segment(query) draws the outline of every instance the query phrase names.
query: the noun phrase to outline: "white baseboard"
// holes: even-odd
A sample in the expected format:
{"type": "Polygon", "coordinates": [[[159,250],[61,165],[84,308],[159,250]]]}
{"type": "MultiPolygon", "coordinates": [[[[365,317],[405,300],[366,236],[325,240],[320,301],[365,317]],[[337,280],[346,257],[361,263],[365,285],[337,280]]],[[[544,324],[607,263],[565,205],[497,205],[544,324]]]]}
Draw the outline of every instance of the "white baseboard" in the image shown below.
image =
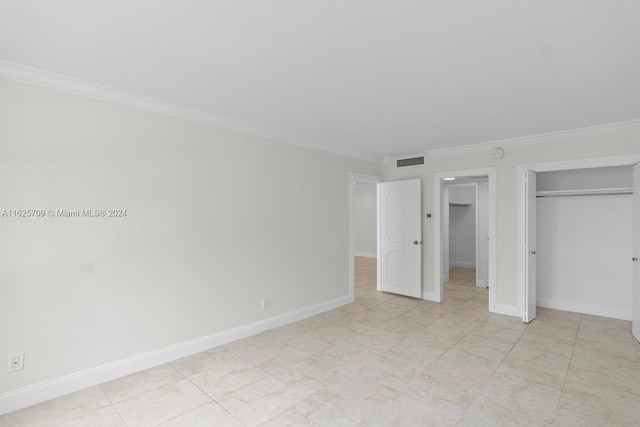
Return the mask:
{"type": "Polygon", "coordinates": [[[16,390],[0,394],[0,415],[8,413],[77,391],[160,365],[238,340],[272,329],[313,316],[344,305],[350,303],[350,296],[345,296],[280,315],[184,342],[72,374],[16,390]]]}
{"type": "Polygon", "coordinates": [[[486,281],[483,279],[478,279],[476,283],[476,287],[485,288],[487,288],[486,281]]]}
{"type": "Polygon", "coordinates": [[[631,309],[625,309],[614,307],[610,307],[588,304],[577,302],[571,302],[542,298],[537,298],[536,302],[539,307],[554,309],[598,316],[631,321],[632,319],[632,313],[631,309]]]}
{"type": "Polygon", "coordinates": [[[522,317],[522,313],[518,306],[507,305],[501,304],[490,304],[489,309],[490,312],[493,313],[511,316],[516,317],[522,317]]]}
{"type": "Polygon", "coordinates": [[[423,291],[422,294],[422,299],[425,300],[436,302],[441,302],[437,297],[435,292],[431,291],[423,291]]]}
{"type": "Polygon", "coordinates": [[[374,252],[375,253],[361,252],[357,252],[357,251],[353,254],[358,257],[373,258],[377,258],[377,254],[374,252]]]}
{"type": "MultiPolygon", "coordinates": [[[[501,304],[493,304],[489,303],[489,312],[499,314],[511,316],[516,317],[522,317],[522,314],[518,306],[507,305],[501,304]]],[[[431,291],[423,291],[422,295],[422,299],[437,302],[442,302],[437,299],[435,292],[431,291]]]]}
{"type": "Polygon", "coordinates": [[[450,269],[457,268],[464,268],[475,269],[476,267],[475,263],[457,262],[453,262],[451,263],[450,264],[450,269]]]}

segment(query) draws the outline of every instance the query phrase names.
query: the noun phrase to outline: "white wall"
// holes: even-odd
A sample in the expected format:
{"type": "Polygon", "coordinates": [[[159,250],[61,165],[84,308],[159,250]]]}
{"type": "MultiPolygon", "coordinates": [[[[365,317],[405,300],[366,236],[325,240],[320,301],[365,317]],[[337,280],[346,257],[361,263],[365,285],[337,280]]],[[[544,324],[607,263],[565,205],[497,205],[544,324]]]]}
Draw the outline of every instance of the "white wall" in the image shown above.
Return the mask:
{"type": "MultiPolygon", "coordinates": [[[[496,167],[496,234],[496,306],[494,310],[507,314],[520,314],[518,299],[518,277],[517,273],[518,235],[517,215],[518,205],[517,165],[527,163],[546,162],[640,153],[640,131],[621,131],[616,133],[606,134],[594,134],[590,136],[578,136],[541,143],[509,147],[504,147],[504,157],[500,159],[493,158],[490,149],[436,157],[426,154],[425,165],[397,168],[395,164],[396,158],[388,158],[383,165],[383,179],[389,180],[421,178],[423,191],[423,212],[431,212],[435,211],[434,189],[434,173],[490,167],[496,167]]],[[[427,293],[434,292],[434,232],[435,222],[430,219],[424,219],[423,230],[423,292],[427,293]]]]}
{"type": "Polygon", "coordinates": [[[449,190],[449,203],[468,204],[475,204],[476,193],[475,185],[471,184],[448,184],[446,185],[449,190]]]}
{"type": "Polygon", "coordinates": [[[17,350],[26,352],[24,371],[8,374],[0,369],[0,394],[46,381],[348,295],[348,171],[380,176],[379,165],[81,97],[0,79],[0,192],[3,209],[127,209],[127,218],[0,218],[0,357],[17,350]],[[261,310],[261,297],[270,296],[271,310],[261,310]]]}
{"type": "Polygon", "coordinates": [[[629,261],[632,250],[632,195],[608,195],[600,196],[537,198],[537,304],[541,306],[602,316],[631,320],[632,282],[632,266],[629,261]]]}
{"type": "Polygon", "coordinates": [[[376,185],[367,183],[359,183],[354,186],[354,191],[353,196],[354,200],[355,234],[355,239],[354,243],[356,256],[375,258],[377,253],[377,218],[376,185]]]}
{"type": "Polygon", "coordinates": [[[569,190],[579,190],[601,188],[611,188],[632,187],[633,174],[633,170],[632,166],[616,166],[612,167],[603,167],[552,171],[537,173],[536,183],[538,191],[569,190]]]}
{"type": "Polygon", "coordinates": [[[450,204],[466,204],[470,206],[450,206],[449,211],[449,262],[450,268],[460,267],[467,268],[476,268],[476,185],[447,185],[449,193],[449,200],[450,204]]]}

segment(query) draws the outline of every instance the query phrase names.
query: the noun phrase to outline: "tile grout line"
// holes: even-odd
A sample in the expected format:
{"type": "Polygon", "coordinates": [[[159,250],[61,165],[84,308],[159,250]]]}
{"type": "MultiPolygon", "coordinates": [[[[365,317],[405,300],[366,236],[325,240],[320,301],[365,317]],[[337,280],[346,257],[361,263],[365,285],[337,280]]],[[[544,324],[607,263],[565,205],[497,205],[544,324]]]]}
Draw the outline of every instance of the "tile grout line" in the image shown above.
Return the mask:
{"type": "MultiPolygon", "coordinates": [[[[185,379],[191,384],[199,390],[210,398],[213,403],[215,402],[211,396],[210,396],[199,387],[188,377],[181,371],[173,365],[174,361],[168,363],[171,367],[179,373],[185,379]]],[[[211,403],[209,402],[192,409],[188,411],[175,416],[157,425],[158,426],[182,416],[183,416],[204,406],[211,403]]],[[[177,381],[183,381],[182,380],[177,381]]]]}
{"type": "MultiPolygon", "coordinates": [[[[306,398],[312,399],[334,410],[343,415],[349,419],[361,425],[362,422],[355,419],[344,412],[340,409],[334,406],[327,402],[325,402],[318,398],[312,395],[316,392],[309,393],[295,385],[290,383],[283,379],[277,376],[276,374],[285,370],[292,366],[296,365],[303,362],[303,361],[293,364],[280,370],[272,375],[272,376],[305,395],[306,398]]],[[[273,415],[268,421],[272,420],[275,417],[291,407],[287,407],[282,411],[277,414],[273,415]]],[[[323,355],[311,355],[316,357],[320,357],[323,355]]],[[[341,367],[342,370],[347,368],[341,367]]]]}
{"type": "MultiPolygon", "coordinates": [[[[464,410],[462,415],[456,424],[457,426],[464,419],[475,402],[489,385],[489,384],[502,364],[504,363],[504,361],[512,351],[515,346],[518,342],[524,333],[528,326],[523,329],[518,338],[511,346],[508,352],[504,355],[502,359],[498,365],[494,370],[489,378],[486,383],[483,385],[481,390],[471,403],[470,403],[468,408],[464,410]]],[[[465,337],[468,336],[483,323],[487,322],[484,320],[471,330],[465,337]]],[[[457,342],[454,346],[458,344],[464,337],[457,342]]]]}
{"type": "Polygon", "coordinates": [[[128,427],[128,425],[122,416],[122,415],[115,405],[111,398],[106,392],[103,387],[104,382],[103,384],[99,384],[99,387],[102,392],[105,396],[116,413],[122,422],[124,426],[128,427]]]}
{"type": "Polygon", "coordinates": [[[576,334],[574,338],[570,356],[569,357],[569,361],[562,384],[560,391],[560,394],[556,408],[556,414],[553,420],[555,420],[560,409],[561,402],[565,391],[565,385],[567,381],[568,374],[572,364],[575,348],[577,341],[580,328],[582,323],[583,316],[584,315],[580,314],[580,319],[578,323],[578,326],[576,330],[576,334]]]}
{"type": "MultiPolygon", "coordinates": [[[[171,419],[174,419],[189,413],[198,409],[204,406],[212,403],[217,405],[237,421],[244,426],[247,426],[242,422],[234,415],[224,406],[219,402],[210,394],[204,390],[192,381],[190,377],[187,377],[179,371],[190,383],[204,394],[211,399],[211,402],[206,403],[200,406],[177,416],[171,419]]],[[[233,353],[235,357],[251,365],[255,368],[261,370],[267,374],[267,375],[250,383],[246,384],[241,387],[237,389],[238,390],[252,384],[265,378],[271,374],[264,370],[243,359],[243,358],[229,350],[233,353]]],[[[198,373],[194,373],[193,377],[195,375],[198,373]]],[[[235,389],[231,392],[237,391],[235,389]]],[[[203,373],[206,369],[202,371],[203,373]]]]}

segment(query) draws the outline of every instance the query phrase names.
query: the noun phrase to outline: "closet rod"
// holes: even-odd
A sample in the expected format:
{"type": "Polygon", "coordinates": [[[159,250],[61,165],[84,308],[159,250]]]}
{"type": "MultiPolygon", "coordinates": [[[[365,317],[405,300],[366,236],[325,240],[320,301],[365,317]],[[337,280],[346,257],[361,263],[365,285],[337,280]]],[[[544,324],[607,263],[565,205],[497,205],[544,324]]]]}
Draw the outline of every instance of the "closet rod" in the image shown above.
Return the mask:
{"type": "Polygon", "coordinates": [[[616,187],[614,188],[584,189],[576,190],[562,190],[540,191],[536,193],[536,197],[564,197],[579,196],[602,195],[622,195],[633,194],[633,187],[616,187]]]}

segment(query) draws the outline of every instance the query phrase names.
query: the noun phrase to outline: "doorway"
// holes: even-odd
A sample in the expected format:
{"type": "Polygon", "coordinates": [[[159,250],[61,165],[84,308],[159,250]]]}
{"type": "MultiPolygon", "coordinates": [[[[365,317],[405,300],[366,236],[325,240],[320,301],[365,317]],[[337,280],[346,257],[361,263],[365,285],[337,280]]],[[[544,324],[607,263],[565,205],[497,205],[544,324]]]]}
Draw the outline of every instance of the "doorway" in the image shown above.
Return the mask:
{"type": "Polygon", "coordinates": [[[377,238],[377,217],[376,194],[376,184],[382,181],[381,177],[354,173],[349,173],[349,220],[347,225],[349,230],[349,295],[352,303],[356,296],[356,262],[358,267],[358,274],[362,276],[357,278],[358,284],[376,284],[375,277],[368,277],[376,274],[377,238]]]}
{"type": "Polygon", "coordinates": [[[486,287],[486,252],[487,248],[486,231],[487,216],[486,211],[486,177],[465,177],[454,180],[446,180],[443,191],[443,222],[444,226],[443,279],[445,284],[451,281],[463,281],[475,287],[486,287]],[[455,277],[450,277],[450,273],[455,277]]]}
{"type": "Polygon", "coordinates": [[[473,282],[473,286],[489,287],[488,310],[501,313],[496,305],[495,280],[495,232],[496,228],[495,217],[495,168],[480,169],[439,172],[434,175],[436,208],[434,229],[435,233],[434,292],[428,295],[428,299],[439,302],[444,300],[446,283],[455,279],[451,275],[451,267],[473,265],[473,271],[455,271],[459,276],[455,282],[473,282]],[[474,250],[472,255],[466,254],[467,260],[460,261],[451,258],[451,210],[455,210],[457,216],[471,218],[474,230],[471,246],[474,250]],[[453,186],[471,188],[471,196],[461,199],[451,198],[453,186]]]}

